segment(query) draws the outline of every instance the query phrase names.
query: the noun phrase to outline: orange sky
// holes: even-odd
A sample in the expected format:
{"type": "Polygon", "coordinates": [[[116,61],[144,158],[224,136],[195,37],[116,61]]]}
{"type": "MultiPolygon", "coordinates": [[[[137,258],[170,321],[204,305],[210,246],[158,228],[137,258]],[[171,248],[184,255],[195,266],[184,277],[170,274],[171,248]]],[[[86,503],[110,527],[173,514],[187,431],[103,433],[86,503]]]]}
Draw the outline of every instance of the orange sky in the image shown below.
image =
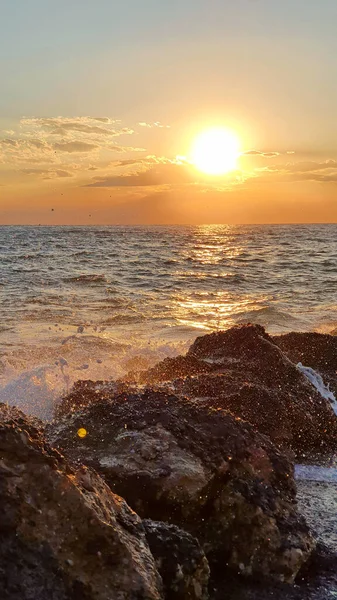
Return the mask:
{"type": "Polygon", "coordinates": [[[229,2],[222,0],[173,0],[169,2],[126,0],[122,3],[100,0],[94,3],[61,0],[53,4],[40,0],[5,3],[0,25],[0,224],[256,223],[337,222],[337,135],[336,106],[337,4],[335,0],[240,0],[229,2]],[[235,170],[223,176],[206,176],[190,164],[193,139],[209,127],[225,127],[237,133],[242,151],[235,170]]]}
{"type": "Polygon", "coordinates": [[[223,175],[212,176],[204,174],[189,162],[193,139],[204,126],[195,125],[194,135],[190,131],[180,143],[182,159],[170,152],[174,135],[174,126],[151,123],[124,124],[108,118],[57,118],[25,119],[11,123],[12,129],[3,132],[4,136],[0,141],[1,184],[0,222],[4,224],[18,223],[29,224],[105,224],[215,223],[335,222],[337,218],[337,161],[325,153],[303,154],[291,149],[270,147],[260,149],[238,132],[242,147],[236,170],[223,175]],[[155,153],[153,149],[161,147],[161,153],[155,153]]]}

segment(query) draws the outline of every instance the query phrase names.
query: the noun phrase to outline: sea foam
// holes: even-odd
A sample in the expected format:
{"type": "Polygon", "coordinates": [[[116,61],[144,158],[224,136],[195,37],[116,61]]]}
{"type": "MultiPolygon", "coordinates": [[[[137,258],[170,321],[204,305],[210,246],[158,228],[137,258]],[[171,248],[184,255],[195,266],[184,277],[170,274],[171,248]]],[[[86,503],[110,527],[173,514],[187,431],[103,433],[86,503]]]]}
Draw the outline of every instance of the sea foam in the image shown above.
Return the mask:
{"type": "Polygon", "coordinates": [[[297,366],[298,368],[312,384],[317,390],[323,398],[330,402],[335,413],[337,416],[337,401],[334,393],[330,390],[329,385],[325,384],[321,375],[310,367],[306,367],[300,362],[297,366]]]}

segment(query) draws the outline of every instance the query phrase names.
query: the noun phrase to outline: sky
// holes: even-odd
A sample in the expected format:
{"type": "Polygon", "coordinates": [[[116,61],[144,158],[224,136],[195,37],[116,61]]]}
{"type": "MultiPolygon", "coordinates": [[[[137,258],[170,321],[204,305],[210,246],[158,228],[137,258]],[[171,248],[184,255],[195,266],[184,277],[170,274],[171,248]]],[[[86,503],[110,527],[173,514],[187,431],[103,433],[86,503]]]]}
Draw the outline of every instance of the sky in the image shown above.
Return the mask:
{"type": "Polygon", "coordinates": [[[127,0],[121,3],[111,0],[0,0],[0,224],[112,224],[337,222],[337,70],[337,0],[127,0]],[[212,127],[233,131],[241,143],[235,169],[216,176],[205,173],[193,163],[192,150],[196,136],[212,127]]]}

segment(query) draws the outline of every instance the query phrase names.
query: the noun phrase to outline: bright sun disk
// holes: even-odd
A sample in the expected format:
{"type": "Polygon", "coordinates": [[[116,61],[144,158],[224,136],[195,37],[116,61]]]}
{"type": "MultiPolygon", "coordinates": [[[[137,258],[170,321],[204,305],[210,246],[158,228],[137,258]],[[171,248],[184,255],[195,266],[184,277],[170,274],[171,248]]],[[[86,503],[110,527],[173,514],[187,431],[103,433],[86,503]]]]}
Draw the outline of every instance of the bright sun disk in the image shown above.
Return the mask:
{"type": "Polygon", "coordinates": [[[197,136],[192,149],[191,158],[192,162],[196,168],[205,173],[211,175],[221,175],[237,168],[237,161],[240,151],[240,144],[236,135],[228,130],[220,128],[215,128],[204,131],[197,136]]]}

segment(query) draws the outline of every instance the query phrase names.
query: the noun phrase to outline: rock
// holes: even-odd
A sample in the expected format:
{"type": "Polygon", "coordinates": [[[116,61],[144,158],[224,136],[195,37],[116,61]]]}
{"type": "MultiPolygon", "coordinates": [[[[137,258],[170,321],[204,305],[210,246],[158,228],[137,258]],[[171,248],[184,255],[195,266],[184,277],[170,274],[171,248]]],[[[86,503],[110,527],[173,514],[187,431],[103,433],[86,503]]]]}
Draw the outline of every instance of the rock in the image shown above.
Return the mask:
{"type": "Polygon", "coordinates": [[[123,496],[141,517],[175,524],[198,538],[212,566],[223,570],[227,566],[243,575],[272,578],[283,581],[292,581],[301,566],[309,557],[314,544],[304,520],[297,514],[292,464],[288,458],[278,451],[267,438],[255,432],[253,427],[228,413],[164,393],[147,391],[137,394],[122,394],[91,403],[79,412],[70,414],[50,425],[48,431],[49,440],[75,463],[85,463],[100,472],[113,490],[123,496]],[[87,435],[80,439],[76,433],[81,428],[86,428],[87,435]]]}
{"type": "Polygon", "coordinates": [[[124,500],[114,494],[97,474],[84,467],[75,470],[69,467],[61,455],[45,443],[37,422],[27,418],[19,411],[0,404],[0,502],[1,506],[0,523],[0,596],[2,600],[87,600],[137,599],[162,600],[162,582],[145,538],[145,533],[140,519],[128,506],[124,500]]]}
{"type": "Polygon", "coordinates": [[[273,340],[290,359],[296,364],[300,362],[307,366],[312,368],[319,372],[323,377],[325,383],[329,383],[332,390],[337,398],[337,336],[317,333],[298,333],[294,332],[286,335],[275,336],[273,340]]]}
{"type": "Polygon", "coordinates": [[[88,405],[104,399],[105,398],[109,398],[112,394],[121,393],[130,389],[130,385],[128,385],[123,382],[112,382],[85,380],[78,380],[74,385],[69,394],[63,398],[56,406],[54,410],[54,415],[56,419],[68,414],[72,411],[77,411],[88,405]]]}
{"type": "Polygon", "coordinates": [[[167,359],[152,369],[138,374],[136,380],[149,385],[155,384],[157,388],[194,399],[206,405],[229,410],[244,419],[249,421],[261,432],[267,435],[280,447],[292,449],[297,455],[329,452],[337,449],[337,419],[330,404],[315,388],[265,331],[263,327],[258,325],[246,325],[231,328],[227,331],[214,333],[197,338],[185,357],[167,359]],[[189,363],[193,364],[193,373],[186,375],[189,363]],[[174,376],[176,363],[179,367],[174,376]]]}
{"type": "Polygon", "coordinates": [[[204,553],[198,541],[189,534],[175,526],[162,522],[156,522],[144,519],[143,524],[150,549],[155,559],[158,570],[163,580],[165,596],[166,600],[208,600],[209,565],[204,553]]]}
{"type": "Polygon", "coordinates": [[[210,584],[210,596],[212,600],[257,600],[328,600],[337,596],[337,555],[332,553],[321,544],[317,544],[317,548],[313,553],[310,559],[298,576],[296,580],[295,584],[277,583],[265,584],[265,582],[256,582],[244,580],[240,577],[234,577],[229,578],[227,572],[223,576],[210,584]]]}
{"type": "Polygon", "coordinates": [[[130,372],[124,379],[125,382],[134,382],[140,384],[152,384],[164,381],[169,381],[181,377],[191,376],[212,371],[212,366],[202,362],[193,357],[185,356],[177,356],[179,357],[167,358],[146,371],[134,372],[130,372]]]}
{"type": "Polygon", "coordinates": [[[337,370],[337,337],[332,335],[316,333],[298,333],[294,332],[288,334],[276,336],[272,339],[287,355],[295,363],[301,362],[315,369],[328,372],[337,370]]]}

